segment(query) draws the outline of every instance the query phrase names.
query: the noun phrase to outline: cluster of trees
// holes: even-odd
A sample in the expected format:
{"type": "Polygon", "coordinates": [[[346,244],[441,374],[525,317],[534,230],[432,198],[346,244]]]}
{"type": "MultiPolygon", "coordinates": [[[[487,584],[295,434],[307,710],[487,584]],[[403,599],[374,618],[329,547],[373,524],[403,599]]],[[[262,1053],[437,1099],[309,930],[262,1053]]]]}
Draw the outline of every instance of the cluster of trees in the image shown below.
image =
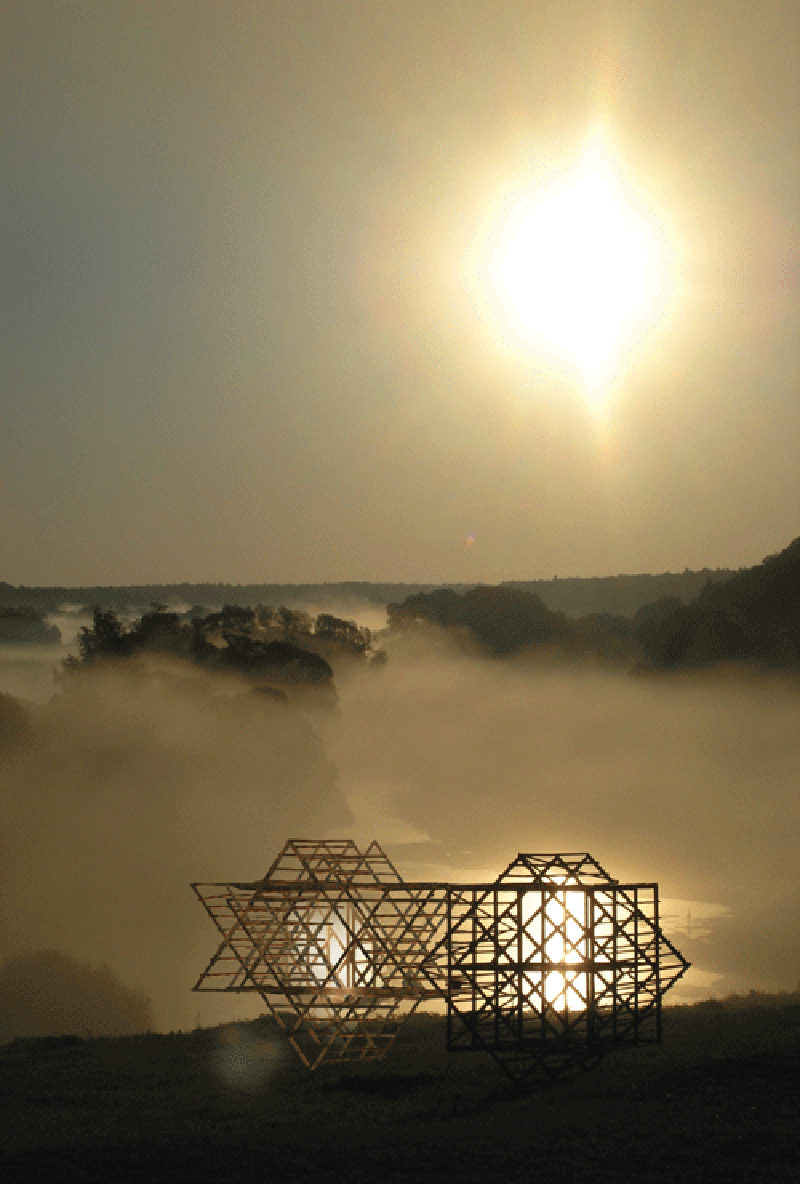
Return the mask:
{"type": "Polygon", "coordinates": [[[372,636],[369,628],[357,626],[356,622],[338,618],[330,614],[320,614],[315,618],[303,611],[283,607],[275,608],[258,604],[254,608],[228,604],[221,610],[202,617],[192,614],[192,625],[208,636],[215,634],[225,639],[232,633],[256,636],[265,641],[291,641],[329,657],[344,655],[361,658],[371,649],[372,636]]]}
{"type": "Polygon", "coordinates": [[[0,606],[0,643],[31,642],[57,644],[61,643],[61,635],[57,626],[45,624],[42,613],[32,606],[23,605],[21,606],[0,606]]]}
{"type": "Polygon", "coordinates": [[[448,587],[407,597],[401,604],[388,605],[389,626],[395,632],[423,622],[461,631],[493,655],[510,655],[528,647],[547,647],[563,654],[589,654],[626,661],[640,670],[702,667],[723,663],[749,663],[771,668],[797,668],[800,664],[800,538],[780,553],[766,558],[761,565],[737,573],[716,584],[708,577],[697,598],[687,605],[678,595],[666,594],[626,616],[608,613],[593,613],[573,621],[563,613],[550,611],[536,593],[510,586],[476,587],[460,594],[448,587]]]}
{"type": "Polygon", "coordinates": [[[92,625],[82,627],[78,636],[79,657],[70,656],[62,663],[66,673],[73,673],[99,663],[153,653],[188,660],[211,670],[229,670],[260,680],[332,686],[333,672],[329,659],[345,658],[374,661],[381,658],[371,650],[371,631],[325,613],[315,619],[304,613],[285,608],[226,606],[221,610],[187,620],[179,613],[168,611],[167,606],[158,603],[127,627],[114,610],[95,606],[92,625]]]}
{"type": "MultiPolygon", "coordinates": [[[[493,656],[506,656],[530,649],[548,650],[562,656],[576,657],[593,655],[616,661],[632,661],[637,653],[638,621],[608,613],[595,613],[572,621],[565,613],[551,611],[538,594],[505,584],[498,586],[479,586],[460,593],[446,587],[408,597],[402,604],[388,606],[387,611],[390,629],[396,633],[423,622],[456,631],[493,656]]],[[[656,606],[650,606],[651,611],[659,612],[656,606]]]]}
{"type": "Polygon", "coordinates": [[[472,639],[496,655],[507,655],[533,644],[557,641],[566,637],[570,627],[565,614],[550,612],[538,595],[507,587],[478,586],[460,594],[452,589],[444,588],[407,597],[402,604],[390,604],[387,608],[389,627],[395,631],[423,621],[449,629],[458,628],[466,630],[472,639]]]}
{"type": "Polygon", "coordinates": [[[758,566],[741,571],[722,584],[708,582],[695,601],[688,605],[675,604],[657,620],[650,621],[641,638],[647,666],[658,669],[702,667],[723,662],[745,663],[770,668],[797,669],[800,665],[800,541],[799,537],[780,553],[768,557],[758,566]]]}

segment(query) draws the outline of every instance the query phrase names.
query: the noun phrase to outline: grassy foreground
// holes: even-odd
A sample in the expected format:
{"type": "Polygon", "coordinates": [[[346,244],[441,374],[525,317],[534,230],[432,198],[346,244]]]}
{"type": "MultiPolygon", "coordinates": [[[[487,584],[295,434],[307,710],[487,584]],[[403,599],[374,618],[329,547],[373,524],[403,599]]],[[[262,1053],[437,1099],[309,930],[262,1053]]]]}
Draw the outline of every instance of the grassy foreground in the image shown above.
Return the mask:
{"type": "Polygon", "coordinates": [[[488,1055],[447,1055],[441,1018],[413,1017],[384,1064],[305,1071],[269,1020],[168,1035],[84,1039],[69,1037],[18,1040],[0,1048],[0,1178],[5,1183],[92,1181],[294,1182],[469,1181],[757,1181],[800,1180],[800,995],[665,1009],[663,1045],[615,1053],[594,1073],[536,1094],[517,1095],[488,1055]]]}

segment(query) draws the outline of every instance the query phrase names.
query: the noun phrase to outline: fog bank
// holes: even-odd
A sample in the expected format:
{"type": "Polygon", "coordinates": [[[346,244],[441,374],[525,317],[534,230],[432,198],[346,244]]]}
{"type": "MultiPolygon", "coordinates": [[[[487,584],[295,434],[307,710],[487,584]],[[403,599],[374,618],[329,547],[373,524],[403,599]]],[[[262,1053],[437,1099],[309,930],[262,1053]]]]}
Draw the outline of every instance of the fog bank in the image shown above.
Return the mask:
{"type": "Polygon", "coordinates": [[[231,679],[209,681],[180,669],[150,667],[146,672],[103,669],[73,679],[65,692],[32,713],[34,739],[26,748],[0,761],[0,803],[3,881],[0,887],[0,959],[49,947],[111,970],[125,986],[143,992],[152,1000],[158,1027],[171,1028],[230,1014],[215,996],[190,995],[190,989],[216,947],[214,930],[190,889],[190,881],[261,877],[288,834],[319,834],[333,824],[346,824],[351,814],[336,782],[336,772],[308,718],[287,705],[252,693],[246,685],[231,679]]]}
{"type": "Polygon", "coordinates": [[[357,824],[366,837],[372,812],[381,815],[388,852],[408,876],[494,877],[518,851],[590,851],[615,879],[657,881],[666,905],[665,928],[694,963],[686,987],[793,989],[800,978],[800,934],[798,925],[800,821],[800,688],[774,679],[737,676],[652,680],[575,665],[482,660],[453,653],[439,636],[437,656],[424,658],[417,641],[389,643],[389,665],[371,681],[356,679],[340,682],[341,730],[330,752],[340,771],[342,786],[362,808],[357,824]]]}
{"type": "Polygon", "coordinates": [[[123,988],[147,995],[162,1030],[259,1013],[262,1001],[190,992],[216,946],[215,930],[188,887],[191,880],[258,879],[288,837],[351,836],[360,841],[377,837],[406,878],[493,879],[518,851],[589,850],[615,879],[658,881],[664,906],[663,928],[694,965],[681,989],[685,997],[754,989],[794,989],[800,979],[799,848],[800,688],[769,678],[724,677],[643,679],[579,664],[490,659],[460,652],[439,632],[388,639],[389,663],[379,670],[348,661],[334,664],[340,711],[318,716],[252,693],[244,680],[161,663],[136,670],[107,668],[73,679],[50,704],[27,709],[31,729],[0,753],[0,961],[55,949],[79,962],[107,968],[123,988]]]}

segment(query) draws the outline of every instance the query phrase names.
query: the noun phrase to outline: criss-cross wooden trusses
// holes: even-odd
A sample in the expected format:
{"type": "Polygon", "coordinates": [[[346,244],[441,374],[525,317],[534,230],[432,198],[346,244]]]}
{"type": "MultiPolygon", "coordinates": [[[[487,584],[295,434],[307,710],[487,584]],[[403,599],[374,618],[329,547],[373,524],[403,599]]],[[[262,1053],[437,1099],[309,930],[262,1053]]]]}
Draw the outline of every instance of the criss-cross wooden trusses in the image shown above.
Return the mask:
{"type": "Polygon", "coordinates": [[[447,1046],[450,1051],[488,1051],[517,1083],[594,1067],[606,1053],[622,1045],[661,1041],[661,1001],[665,992],[685,973],[689,964],[659,929],[657,884],[618,884],[589,854],[519,855],[491,885],[451,885],[447,891],[447,1046]]]}
{"type": "Polygon", "coordinates": [[[261,882],[192,885],[223,938],[194,990],[257,991],[309,1069],[325,1062],[383,1059],[406,1018],[425,1000],[442,999],[447,1007],[447,1047],[452,1052],[481,1051],[491,1054],[518,1085],[589,1068],[618,1046],[661,1041],[661,998],[690,965],[660,931],[657,884],[619,884],[588,854],[519,855],[492,884],[405,883],[376,841],[361,852],[352,840],[289,840],[261,882]]]}
{"type": "Polygon", "coordinates": [[[292,1045],[309,1069],[323,1062],[383,1059],[401,1025],[426,997],[439,996],[442,990],[421,970],[443,921],[447,902],[441,885],[406,885],[376,841],[361,852],[352,840],[289,840],[263,879],[258,883],[196,884],[192,886],[222,934],[222,942],[194,990],[257,991],[290,1038],[292,1045]]]}

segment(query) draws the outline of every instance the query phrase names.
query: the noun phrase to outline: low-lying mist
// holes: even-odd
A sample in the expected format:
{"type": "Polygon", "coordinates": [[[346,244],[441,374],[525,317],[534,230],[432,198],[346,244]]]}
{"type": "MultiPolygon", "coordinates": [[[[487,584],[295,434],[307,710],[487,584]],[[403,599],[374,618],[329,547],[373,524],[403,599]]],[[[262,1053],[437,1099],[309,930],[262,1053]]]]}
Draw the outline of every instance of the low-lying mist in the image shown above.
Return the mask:
{"type": "Polygon", "coordinates": [[[776,679],[729,676],[638,678],[584,665],[470,658],[448,648],[440,634],[432,657],[418,637],[389,643],[389,664],[371,680],[352,679],[339,682],[342,728],[331,750],[344,788],[403,822],[398,839],[408,838],[409,828],[432,841],[415,845],[385,843],[408,874],[494,878],[518,851],[590,851],[615,879],[658,882],[665,907],[664,927],[694,964],[686,985],[700,991],[715,980],[717,989],[794,989],[800,977],[800,926],[798,922],[800,822],[800,687],[776,679]]]}
{"type": "Polygon", "coordinates": [[[125,986],[144,992],[153,1003],[159,1027],[178,1027],[213,1013],[215,997],[188,994],[215,947],[214,931],[189,888],[190,881],[261,877],[288,835],[322,833],[332,825],[346,825],[351,813],[336,783],[336,772],[308,715],[230,678],[210,680],[180,668],[150,665],[143,669],[103,668],[72,677],[51,703],[29,711],[33,734],[6,749],[0,765],[0,804],[3,878],[0,884],[0,960],[33,950],[54,949],[97,966],[107,965],[125,986]]]}
{"type": "Polygon", "coordinates": [[[378,839],[406,878],[493,879],[519,851],[589,851],[618,880],[658,881],[665,906],[664,930],[694,964],[685,983],[688,993],[794,989],[800,977],[798,902],[800,687],[766,677],[638,678],[587,664],[487,658],[457,649],[440,633],[422,631],[378,641],[390,654],[383,669],[350,661],[334,665],[339,711],[317,713],[255,694],[246,681],[161,662],[134,669],[108,666],[71,678],[50,703],[27,709],[31,728],[0,749],[0,962],[54,949],[85,966],[106,967],[121,985],[150,999],[158,1027],[168,1029],[258,1013],[261,1002],[190,992],[216,946],[215,931],[188,886],[192,880],[256,879],[263,874],[287,838],[343,835],[378,839]]]}

